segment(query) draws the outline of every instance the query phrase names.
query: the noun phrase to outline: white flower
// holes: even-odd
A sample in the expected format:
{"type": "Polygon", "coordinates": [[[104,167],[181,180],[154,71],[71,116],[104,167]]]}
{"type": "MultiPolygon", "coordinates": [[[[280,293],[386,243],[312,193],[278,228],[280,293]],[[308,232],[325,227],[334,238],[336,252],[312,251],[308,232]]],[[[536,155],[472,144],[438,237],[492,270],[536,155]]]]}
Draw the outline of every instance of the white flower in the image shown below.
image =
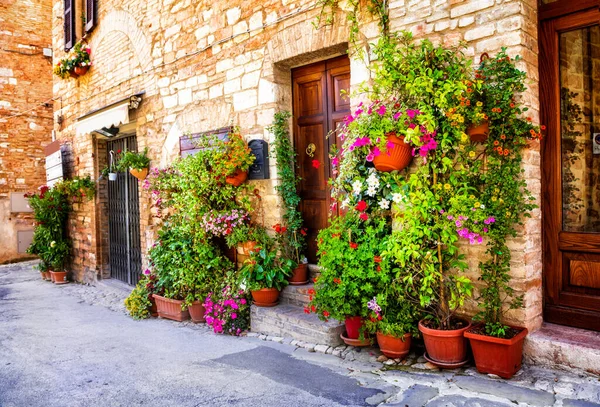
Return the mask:
{"type": "Polygon", "coordinates": [[[391,202],[384,198],[379,201],[379,207],[382,209],[389,209],[390,203],[391,202]]]}
{"type": "Polygon", "coordinates": [[[374,188],[378,188],[380,184],[379,179],[378,179],[376,174],[374,173],[370,173],[372,174],[368,177],[366,181],[368,186],[374,188]]]}
{"type": "Polygon", "coordinates": [[[50,243],[50,247],[52,248],[55,247],[56,243],[57,242],[53,241],[50,243]]]}
{"type": "Polygon", "coordinates": [[[342,202],[341,204],[341,208],[343,209],[347,208],[350,204],[350,200],[349,198],[345,198],[342,202]]]}
{"type": "Polygon", "coordinates": [[[480,207],[480,209],[485,209],[485,205],[481,204],[480,207]]]}
{"type": "Polygon", "coordinates": [[[367,189],[366,194],[371,197],[372,197],[377,193],[377,189],[375,187],[369,186],[367,189]]]}
{"type": "Polygon", "coordinates": [[[398,193],[393,193],[392,195],[392,199],[394,203],[398,204],[402,201],[403,197],[402,194],[398,193]]]}
{"type": "Polygon", "coordinates": [[[355,195],[359,195],[361,193],[362,189],[362,182],[363,181],[357,180],[353,182],[352,187],[353,188],[353,192],[355,195]]]}

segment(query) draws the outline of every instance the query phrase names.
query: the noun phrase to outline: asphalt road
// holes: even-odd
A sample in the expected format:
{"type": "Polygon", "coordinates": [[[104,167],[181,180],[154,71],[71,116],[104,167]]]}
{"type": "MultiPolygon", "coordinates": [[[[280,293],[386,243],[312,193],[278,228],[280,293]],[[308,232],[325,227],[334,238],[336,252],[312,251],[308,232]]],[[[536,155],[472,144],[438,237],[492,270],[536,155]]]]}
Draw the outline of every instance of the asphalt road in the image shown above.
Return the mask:
{"type": "Polygon", "coordinates": [[[361,387],[356,380],[329,368],[313,364],[295,356],[292,347],[269,343],[250,338],[237,338],[212,334],[208,330],[195,329],[160,319],[135,321],[123,314],[97,305],[90,305],[67,293],[64,288],[39,280],[39,274],[24,266],[0,266],[0,407],[23,406],[229,406],[363,406],[367,398],[381,394],[380,390],[361,387]]]}

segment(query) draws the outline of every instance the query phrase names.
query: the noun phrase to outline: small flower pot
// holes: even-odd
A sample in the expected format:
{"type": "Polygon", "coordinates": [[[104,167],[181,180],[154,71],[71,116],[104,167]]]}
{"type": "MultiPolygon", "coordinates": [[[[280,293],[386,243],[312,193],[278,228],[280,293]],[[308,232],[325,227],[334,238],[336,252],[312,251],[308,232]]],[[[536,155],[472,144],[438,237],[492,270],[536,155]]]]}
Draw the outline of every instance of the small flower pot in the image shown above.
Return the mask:
{"type": "Polygon", "coordinates": [[[142,181],[147,177],[149,171],[148,168],[145,168],[140,170],[131,168],[129,171],[131,174],[139,180],[142,181]]]}
{"type": "Polygon", "coordinates": [[[488,137],[489,133],[489,121],[484,121],[478,125],[469,127],[467,130],[467,134],[468,134],[472,142],[477,142],[482,143],[486,141],[488,137]]]}
{"type": "Polygon", "coordinates": [[[78,66],[74,68],[74,72],[77,76],[81,76],[86,74],[89,69],[89,66],[78,66]]]}
{"type": "Polygon", "coordinates": [[[109,181],[116,181],[117,179],[117,173],[109,173],[108,175],[109,181]]]}
{"type": "Polygon", "coordinates": [[[46,271],[42,272],[40,272],[42,280],[46,281],[50,281],[51,279],[50,273],[46,271]]]}
{"type": "Polygon", "coordinates": [[[528,333],[527,328],[511,327],[513,329],[519,331],[516,335],[509,339],[498,338],[480,334],[476,327],[464,333],[465,337],[469,339],[473,353],[477,370],[481,373],[486,374],[494,374],[506,379],[510,379],[521,367],[522,361],[523,342],[528,333]]]}
{"type": "Polygon", "coordinates": [[[363,347],[372,345],[372,340],[371,338],[367,336],[362,339],[352,339],[348,337],[346,332],[341,334],[340,333],[340,337],[346,345],[350,346],[359,347],[363,347]]]}
{"type": "Polygon", "coordinates": [[[280,295],[280,291],[274,288],[264,288],[259,290],[251,291],[252,296],[254,305],[261,307],[271,307],[277,304],[280,295]]]}
{"type": "Polygon", "coordinates": [[[77,79],[80,76],[74,71],[76,70],[73,70],[69,71],[69,74],[71,78],[77,79]]]}
{"type": "Polygon", "coordinates": [[[412,334],[407,333],[402,337],[398,337],[390,335],[385,335],[377,331],[377,340],[380,349],[384,355],[390,358],[404,358],[410,351],[411,344],[412,338],[412,334]]]}
{"type": "Polygon", "coordinates": [[[181,307],[182,307],[183,301],[179,300],[170,299],[154,294],[155,302],[156,300],[157,310],[158,316],[162,318],[169,319],[181,322],[190,318],[189,310],[183,311],[181,307]]]}
{"type": "Polygon", "coordinates": [[[308,264],[304,263],[301,263],[294,269],[291,276],[289,280],[290,285],[304,285],[308,283],[308,264]]]}
{"type": "Polygon", "coordinates": [[[226,183],[230,184],[236,187],[237,187],[243,184],[246,180],[248,176],[248,172],[245,172],[240,170],[236,170],[234,174],[231,176],[227,176],[226,179],[226,183]]]}
{"type": "Polygon", "coordinates": [[[427,354],[434,364],[439,361],[439,367],[446,367],[443,365],[459,364],[467,361],[468,346],[468,342],[463,333],[471,327],[471,323],[464,322],[464,328],[449,330],[434,329],[426,327],[421,319],[419,323],[419,331],[423,334],[423,338],[427,354]]]}
{"type": "Polygon", "coordinates": [[[54,284],[60,285],[63,284],[67,284],[68,282],[67,276],[67,272],[63,271],[58,272],[54,271],[51,272],[51,273],[54,284]]]}
{"type": "Polygon", "coordinates": [[[363,326],[363,318],[359,316],[355,316],[351,317],[347,317],[345,320],[345,323],[347,338],[352,339],[358,339],[360,335],[361,330],[363,326]]]}
{"type": "Polygon", "coordinates": [[[189,314],[193,323],[201,323],[205,322],[205,308],[202,301],[194,301],[188,308],[189,314]]]}
{"type": "Polygon", "coordinates": [[[395,133],[389,133],[387,136],[387,141],[393,143],[394,146],[386,151],[382,151],[378,156],[373,158],[373,164],[378,171],[385,172],[390,172],[396,170],[398,171],[406,168],[411,162],[413,157],[412,154],[412,149],[408,144],[404,142],[404,136],[397,137],[395,133]]]}

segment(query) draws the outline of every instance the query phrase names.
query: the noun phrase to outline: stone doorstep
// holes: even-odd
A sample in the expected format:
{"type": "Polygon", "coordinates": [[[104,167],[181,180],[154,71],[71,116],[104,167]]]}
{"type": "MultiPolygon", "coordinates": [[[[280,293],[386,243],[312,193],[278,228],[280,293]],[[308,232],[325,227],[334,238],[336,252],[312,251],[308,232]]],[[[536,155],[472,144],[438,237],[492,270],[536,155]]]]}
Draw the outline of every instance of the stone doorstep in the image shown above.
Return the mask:
{"type": "Polygon", "coordinates": [[[264,334],[272,336],[292,338],[304,342],[333,346],[339,345],[342,343],[340,335],[345,330],[344,325],[332,320],[326,322],[319,320],[315,314],[305,314],[302,306],[287,304],[281,304],[274,307],[257,307],[253,305],[251,308],[251,328],[252,332],[264,334]]]}
{"type": "Polygon", "coordinates": [[[528,335],[525,340],[524,349],[525,361],[531,364],[549,366],[555,368],[562,368],[578,369],[595,374],[600,374],[600,332],[591,331],[548,323],[544,323],[539,330],[528,335]]]}
{"type": "Polygon", "coordinates": [[[286,286],[281,293],[280,298],[280,303],[285,304],[294,305],[304,307],[308,305],[310,301],[308,291],[314,288],[314,283],[304,285],[300,286],[296,286],[290,285],[286,286]]]}

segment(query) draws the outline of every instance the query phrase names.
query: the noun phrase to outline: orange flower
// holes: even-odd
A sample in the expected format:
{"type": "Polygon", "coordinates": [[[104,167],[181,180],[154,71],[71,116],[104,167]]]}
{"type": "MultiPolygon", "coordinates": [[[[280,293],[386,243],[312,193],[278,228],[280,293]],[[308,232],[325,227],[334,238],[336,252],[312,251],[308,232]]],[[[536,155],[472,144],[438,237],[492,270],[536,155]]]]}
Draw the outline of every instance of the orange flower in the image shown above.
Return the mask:
{"type": "Polygon", "coordinates": [[[379,263],[381,263],[382,259],[381,256],[374,256],[374,262],[379,263]]]}
{"type": "Polygon", "coordinates": [[[531,117],[527,117],[527,121],[531,122],[532,120],[532,118],[531,117]]]}
{"type": "Polygon", "coordinates": [[[335,278],[334,277],[333,282],[337,284],[341,284],[341,279],[339,278],[335,278]]]}
{"type": "Polygon", "coordinates": [[[505,138],[507,137],[503,134],[499,137],[503,140],[507,139],[505,138]]]}
{"type": "Polygon", "coordinates": [[[542,130],[546,130],[546,126],[545,125],[541,125],[540,128],[542,130]]]}
{"type": "Polygon", "coordinates": [[[358,245],[358,244],[354,242],[350,242],[349,244],[350,248],[355,249],[357,249],[358,245]]]}
{"type": "Polygon", "coordinates": [[[504,154],[505,156],[509,155],[509,150],[507,149],[504,150],[504,154]]]}
{"type": "Polygon", "coordinates": [[[498,146],[499,145],[499,141],[495,140],[494,142],[494,146],[498,146]]]}
{"type": "Polygon", "coordinates": [[[510,103],[510,107],[513,108],[515,107],[515,104],[514,103],[510,103]]]}

